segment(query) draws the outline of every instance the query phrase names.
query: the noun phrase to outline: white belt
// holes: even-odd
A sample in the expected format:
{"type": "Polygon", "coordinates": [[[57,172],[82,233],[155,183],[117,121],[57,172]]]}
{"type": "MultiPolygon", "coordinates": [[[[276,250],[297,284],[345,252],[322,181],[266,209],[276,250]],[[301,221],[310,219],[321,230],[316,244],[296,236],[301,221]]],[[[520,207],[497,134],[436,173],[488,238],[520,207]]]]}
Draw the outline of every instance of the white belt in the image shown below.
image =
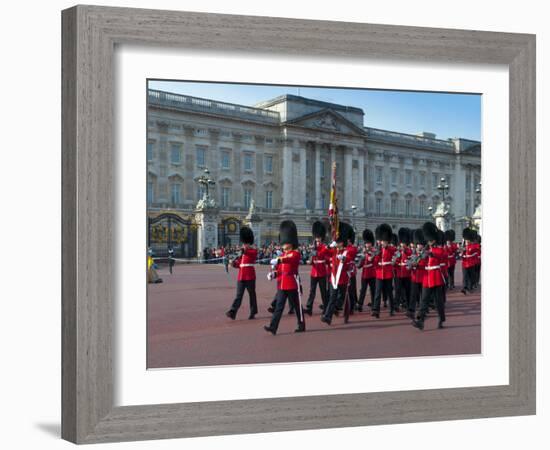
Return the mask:
{"type": "Polygon", "coordinates": [[[373,264],[368,264],[363,267],[368,268],[369,268],[373,266],[373,264]]]}
{"type": "Polygon", "coordinates": [[[406,263],[399,263],[399,266],[405,266],[408,264],[406,263]]]}
{"type": "Polygon", "coordinates": [[[312,261],[316,264],[326,264],[326,261],[322,261],[323,260],[319,261],[312,261]]]}
{"type": "Polygon", "coordinates": [[[446,263],[442,263],[441,262],[440,267],[445,267],[446,265],[446,263]]]}
{"type": "Polygon", "coordinates": [[[472,257],[477,256],[477,253],[473,253],[475,254],[468,255],[464,255],[463,258],[468,258],[472,257]]]}
{"type": "Polygon", "coordinates": [[[426,265],[425,270],[433,270],[440,269],[440,266],[427,266],[426,265]]]}
{"type": "Polygon", "coordinates": [[[248,263],[246,264],[240,264],[239,268],[240,266],[240,268],[247,267],[252,267],[256,264],[248,263]]]}
{"type": "Polygon", "coordinates": [[[393,263],[392,261],[388,261],[386,262],[380,262],[379,264],[383,266],[388,265],[394,264],[393,263]]]}

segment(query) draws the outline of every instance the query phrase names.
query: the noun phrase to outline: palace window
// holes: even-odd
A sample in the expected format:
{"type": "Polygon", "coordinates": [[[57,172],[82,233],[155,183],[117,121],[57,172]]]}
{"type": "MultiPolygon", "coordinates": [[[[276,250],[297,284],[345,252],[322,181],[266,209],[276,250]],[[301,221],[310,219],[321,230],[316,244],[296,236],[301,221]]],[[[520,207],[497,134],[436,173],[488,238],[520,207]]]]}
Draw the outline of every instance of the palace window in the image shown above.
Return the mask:
{"type": "Polygon", "coordinates": [[[148,182],[147,185],[147,203],[149,204],[153,203],[154,199],[154,183],[152,182],[148,182]]]}
{"type": "Polygon", "coordinates": [[[306,209],[311,209],[311,205],[310,192],[308,191],[306,191],[305,206],[306,209]]]}
{"type": "Polygon", "coordinates": [[[271,155],[265,155],[264,160],[264,169],[266,173],[273,173],[273,156],[271,155]]]}
{"type": "Polygon", "coordinates": [[[425,203],[425,200],[420,200],[419,203],[419,214],[422,218],[423,217],[426,215],[425,203]]]}
{"type": "Polygon", "coordinates": [[[382,199],[380,198],[376,198],[375,207],[375,212],[377,216],[380,216],[382,213],[382,199]]]}
{"type": "Polygon", "coordinates": [[[405,175],[405,183],[407,186],[411,186],[412,184],[412,171],[410,170],[406,170],[405,175]]]}
{"type": "Polygon", "coordinates": [[[391,168],[391,181],[392,185],[396,185],[397,183],[398,172],[396,168],[391,168]]]}
{"type": "Polygon", "coordinates": [[[245,208],[249,208],[251,203],[252,197],[252,190],[250,189],[245,189],[244,192],[244,206],[245,208]]]}
{"type": "Polygon", "coordinates": [[[325,160],[321,159],[320,162],[320,172],[319,176],[321,177],[325,177],[325,160]]]}
{"type": "Polygon", "coordinates": [[[154,153],[154,143],[152,142],[148,142],[147,145],[147,161],[153,161],[154,153]]]}
{"type": "Polygon", "coordinates": [[[439,177],[437,173],[432,173],[432,187],[436,189],[439,183],[439,177]]]}
{"type": "Polygon", "coordinates": [[[412,203],[411,199],[406,199],[405,202],[405,215],[408,217],[410,217],[411,213],[411,207],[412,203]]]}
{"type": "Polygon", "coordinates": [[[250,153],[245,153],[244,156],[244,170],[247,171],[252,171],[253,169],[253,155],[250,153]]]}
{"type": "Polygon", "coordinates": [[[273,207],[273,191],[265,191],[265,205],[266,209],[272,209],[273,207]]]}
{"type": "Polygon", "coordinates": [[[321,194],[321,207],[323,210],[327,208],[326,200],[326,196],[323,192],[323,194],[321,194]]]}
{"type": "Polygon", "coordinates": [[[426,172],[421,172],[420,175],[420,186],[423,188],[427,187],[426,186],[426,172]]]}
{"type": "Polygon", "coordinates": [[[396,215],[397,213],[397,200],[396,198],[392,198],[391,200],[390,207],[391,215],[396,215]]]}
{"type": "Polygon", "coordinates": [[[382,184],[383,178],[383,171],[382,167],[377,166],[375,169],[376,183],[378,184],[382,184]]]}
{"type": "Polygon", "coordinates": [[[197,147],[196,150],[196,159],[197,167],[202,168],[206,166],[206,149],[203,147],[197,147]]]}
{"type": "Polygon", "coordinates": [[[176,205],[180,203],[181,184],[179,183],[173,183],[171,186],[171,203],[176,205]]]}
{"type": "Polygon", "coordinates": [[[222,169],[230,169],[231,156],[229,151],[223,151],[222,154],[222,169]]]}
{"type": "Polygon", "coordinates": [[[170,160],[172,164],[180,164],[181,162],[182,157],[181,152],[182,154],[181,148],[181,144],[173,143],[171,145],[170,160]]]}
{"type": "Polygon", "coordinates": [[[230,188],[228,187],[222,187],[221,192],[221,206],[225,208],[229,207],[230,195],[230,188]]]}

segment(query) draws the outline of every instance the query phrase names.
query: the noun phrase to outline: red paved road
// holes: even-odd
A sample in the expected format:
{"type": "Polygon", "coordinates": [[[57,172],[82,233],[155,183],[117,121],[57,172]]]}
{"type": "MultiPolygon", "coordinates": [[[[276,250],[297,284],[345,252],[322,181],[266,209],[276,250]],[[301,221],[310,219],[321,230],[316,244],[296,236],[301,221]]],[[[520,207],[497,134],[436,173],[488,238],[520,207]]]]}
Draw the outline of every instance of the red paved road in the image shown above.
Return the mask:
{"type": "MultiPolygon", "coordinates": [[[[343,324],[343,317],[335,317],[330,327],[320,322],[319,293],[316,297],[313,317],[306,316],[307,333],[295,334],[296,319],[285,312],[276,337],[263,331],[263,325],[268,324],[271,316],[266,310],[275,293],[275,284],[265,279],[269,266],[260,266],[257,270],[258,275],[257,288],[259,313],[254,320],[247,320],[249,310],[247,292],[235,322],[224,316],[234,299],[236,271],[232,271],[232,282],[228,280],[223,268],[217,265],[177,265],[172,276],[165,267],[160,269],[160,275],[165,280],[163,284],[148,285],[148,368],[306,361],[461,354],[476,354],[481,352],[481,307],[479,294],[465,296],[456,289],[447,295],[447,319],[445,329],[437,329],[436,313],[432,312],[426,321],[424,332],[413,328],[402,312],[391,318],[387,310],[382,310],[380,319],[372,318],[368,312],[358,313],[350,317],[350,323],[343,324]]],[[[303,267],[301,271],[306,296],[309,290],[309,268],[303,267]]],[[[457,285],[461,284],[461,268],[456,266],[457,285]]]]}

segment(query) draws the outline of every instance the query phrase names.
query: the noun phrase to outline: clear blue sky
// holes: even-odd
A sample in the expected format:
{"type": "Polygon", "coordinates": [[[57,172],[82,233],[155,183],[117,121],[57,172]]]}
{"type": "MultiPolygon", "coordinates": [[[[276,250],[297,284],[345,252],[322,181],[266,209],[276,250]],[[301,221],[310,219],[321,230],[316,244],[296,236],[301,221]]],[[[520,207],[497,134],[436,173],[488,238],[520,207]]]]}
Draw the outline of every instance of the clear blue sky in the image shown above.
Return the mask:
{"type": "Polygon", "coordinates": [[[433,132],[441,139],[457,137],[477,140],[481,140],[481,94],[465,94],[355,89],[258,85],[169,81],[150,81],[149,87],[162,90],[233,103],[251,106],[259,102],[284,94],[293,94],[324,101],[362,108],[365,113],[364,122],[365,126],[413,134],[423,131],[433,132]]]}

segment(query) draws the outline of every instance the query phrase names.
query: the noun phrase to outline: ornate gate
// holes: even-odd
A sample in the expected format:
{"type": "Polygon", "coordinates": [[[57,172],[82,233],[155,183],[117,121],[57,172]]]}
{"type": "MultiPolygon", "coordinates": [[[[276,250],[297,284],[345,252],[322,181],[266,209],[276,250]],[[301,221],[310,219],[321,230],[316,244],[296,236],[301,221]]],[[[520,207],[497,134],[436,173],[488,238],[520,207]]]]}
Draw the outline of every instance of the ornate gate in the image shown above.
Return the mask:
{"type": "Polygon", "coordinates": [[[223,219],[218,226],[218,239],[219,245],[227,246],[232,245],[239,245],[239,237],[241,224],[241,220],[236,217],[228,217],[223,219]]]}
{"type": "Polygon", "coordinates": [[[148,237],[147,235],[148,246],[157,257],[168,256],[168,251],[169,247],[173,248],[175,257],[191,258],[196,256],[197,248],[197,225],[190,219],[183,218],[176,214],[170,213],[164,213],[157,216],[148,218],[148,237]]]}

